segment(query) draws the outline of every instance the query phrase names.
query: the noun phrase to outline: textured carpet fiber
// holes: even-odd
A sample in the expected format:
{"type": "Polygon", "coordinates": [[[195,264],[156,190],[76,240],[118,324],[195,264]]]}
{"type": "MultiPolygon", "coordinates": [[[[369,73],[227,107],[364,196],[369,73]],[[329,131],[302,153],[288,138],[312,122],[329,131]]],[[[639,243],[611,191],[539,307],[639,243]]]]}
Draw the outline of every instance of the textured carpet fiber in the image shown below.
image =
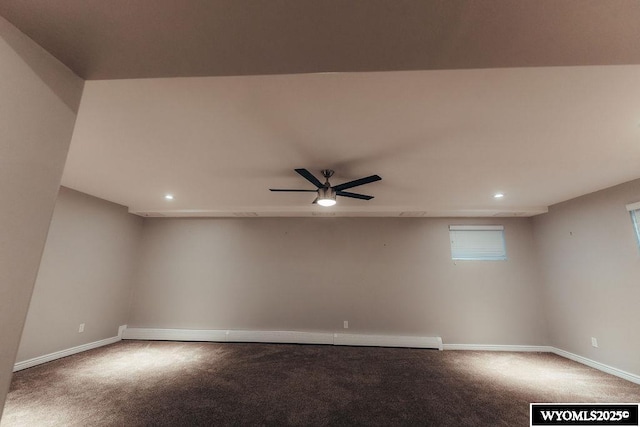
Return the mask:
{"type": "Polygon", "coordinates": [[[544,353],[516,353],[270,344],[233,344],[124,341],[15,373],[1,423],[2,427],[12,426],[189,425],[358,425],[529,426],[529,402],[640,402],[640,386],[552,354],[544,353]]]}

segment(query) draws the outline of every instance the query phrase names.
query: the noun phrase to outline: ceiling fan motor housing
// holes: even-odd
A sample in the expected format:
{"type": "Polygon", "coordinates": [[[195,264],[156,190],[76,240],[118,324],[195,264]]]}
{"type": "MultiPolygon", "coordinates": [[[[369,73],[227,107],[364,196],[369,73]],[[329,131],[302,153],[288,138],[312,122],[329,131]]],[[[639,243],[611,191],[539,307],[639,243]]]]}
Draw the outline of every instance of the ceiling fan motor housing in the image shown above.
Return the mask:
{"type": "Polygon", "coordinates": [[[319,189],[318,190],[318,198],[321,199],[331,199],[335,200],[336,196],[336,192],[330,187],[324,187],[319,189]]]}

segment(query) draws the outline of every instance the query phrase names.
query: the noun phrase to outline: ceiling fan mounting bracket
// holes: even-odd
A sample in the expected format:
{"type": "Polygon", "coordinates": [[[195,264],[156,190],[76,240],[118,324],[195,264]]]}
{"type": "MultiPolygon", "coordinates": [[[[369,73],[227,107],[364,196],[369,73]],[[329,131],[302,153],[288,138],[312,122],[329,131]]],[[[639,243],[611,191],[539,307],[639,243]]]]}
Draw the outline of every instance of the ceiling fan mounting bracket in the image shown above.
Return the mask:
{"type": "Polygon", "coordinates": [[[322,169],[321,172],[324,178],[328,180],[334,173],[334,171],[330,169],[322,169]]]}

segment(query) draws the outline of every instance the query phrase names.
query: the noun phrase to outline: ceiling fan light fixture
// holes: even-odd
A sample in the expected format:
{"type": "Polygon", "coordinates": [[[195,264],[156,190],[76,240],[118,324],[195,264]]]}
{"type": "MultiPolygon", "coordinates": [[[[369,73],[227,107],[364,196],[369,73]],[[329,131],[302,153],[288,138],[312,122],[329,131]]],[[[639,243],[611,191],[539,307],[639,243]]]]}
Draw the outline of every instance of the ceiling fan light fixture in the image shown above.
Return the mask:
{"type": "Polygon", "coordinates": [[[311,204],[318,204],[324,207],[329,207],[336,204],[336,196],[366,200],[372,200],[373,196],[366,195],[344,190],[378,181],[382,179],[379,175],[373,175],[347,182],[334,186],[329,183],[329,178],[333,175],[334,171],[329,169],[324,169],[321,172],[325,180],[324,184],[310,172],[306,168],[293,169],[305,179],[316,187],[316,190],[306,189],[268,189],[273,192],[317,192],[317,196],[311,204]]]}
{"type": "Polygon", "coordinates": [[[336,204],[336,192],[331,188],[324,187],[318,190],[318,195],[317,204],[324,207],[328,207],[332,206],[336,204]]]}
{"type": "Polygon", "coordinates": [[[336,204],[336,200],[334,199],[318,199],[317,203],[321,206],[326,207],[328,207],[332,206],[336,204]]]}

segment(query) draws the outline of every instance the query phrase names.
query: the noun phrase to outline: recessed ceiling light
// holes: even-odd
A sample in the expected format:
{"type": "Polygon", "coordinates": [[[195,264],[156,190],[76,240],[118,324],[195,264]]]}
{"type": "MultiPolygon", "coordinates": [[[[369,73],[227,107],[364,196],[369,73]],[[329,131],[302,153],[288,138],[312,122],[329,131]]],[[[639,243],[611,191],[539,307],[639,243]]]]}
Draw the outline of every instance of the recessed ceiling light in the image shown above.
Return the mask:
{"type": "Polygon", "coordinates": [[[170,194],[167,194],[163,197],[167,200],[173,200],[174,198],[174,196],[170,194]]]}
{"type": "Polygon", "coordinates": [[[495,195],[494,193],[494,198],[499,199],[503,198],[504,196],[504,194],[502,193],[496,193],[495,195]]]}

